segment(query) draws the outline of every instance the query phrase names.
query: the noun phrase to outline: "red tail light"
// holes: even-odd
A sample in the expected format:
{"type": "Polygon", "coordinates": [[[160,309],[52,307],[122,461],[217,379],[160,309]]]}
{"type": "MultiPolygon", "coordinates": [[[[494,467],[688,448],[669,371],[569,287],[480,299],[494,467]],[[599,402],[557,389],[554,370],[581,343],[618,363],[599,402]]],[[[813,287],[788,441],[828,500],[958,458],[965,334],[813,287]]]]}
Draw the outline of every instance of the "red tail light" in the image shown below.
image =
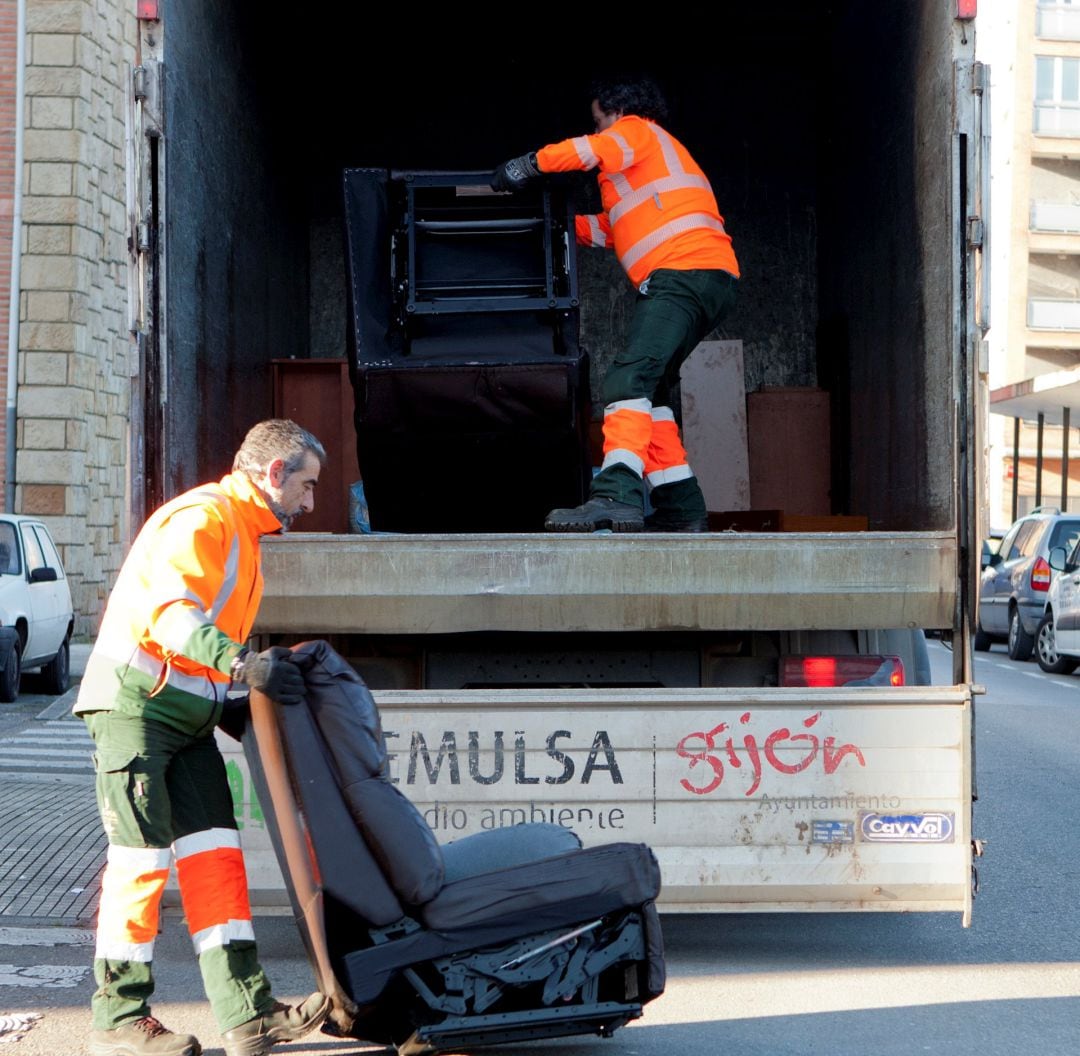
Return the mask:
{"type": "Polygon", "coordinates": [[[1032,569],[1030,576],[1031,589],[1038,591],[1048,591],[1052,575],[1052,571],[1045,558],[1039,557],[1032,569]]]}
{"type": "Polygon", "coordinates": [[[905,684],[903,663],[898,656],[877,656],[838,655],[834,656],[789,656],[782,659],[780,667],[780,687],[821,687],[862,685],[867,686],[901,686],[905,684]]]}

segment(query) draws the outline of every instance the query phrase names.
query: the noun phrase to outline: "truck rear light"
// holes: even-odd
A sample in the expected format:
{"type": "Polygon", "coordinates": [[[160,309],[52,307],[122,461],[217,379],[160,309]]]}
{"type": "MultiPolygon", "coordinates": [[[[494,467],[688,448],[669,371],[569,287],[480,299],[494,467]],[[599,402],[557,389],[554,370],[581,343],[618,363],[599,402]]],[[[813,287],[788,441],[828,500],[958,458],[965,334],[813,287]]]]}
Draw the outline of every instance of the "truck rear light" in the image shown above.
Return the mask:
{"type": "Polygon", "coordinates": [[[789,656],[782,659],[780,667],[780,687],[879,686],[901,686],[905,684],[903,662],[896,656],[863,655],[789,656]]]}
{"type": "Polygon", "coordinates": [[[968,21],[974,19],[977,15],[977,0],[957,0],[956,7],[956,16],[958,20],[968,21]]]}
{"type": "Polygon", "coordinates": [[[1032,568],[1030,579],[1031,589],[1038,591],[1047,591],[1049,587],[1052,576],[1051,568],[1045,558],[1039,557],[1032,568]]]}

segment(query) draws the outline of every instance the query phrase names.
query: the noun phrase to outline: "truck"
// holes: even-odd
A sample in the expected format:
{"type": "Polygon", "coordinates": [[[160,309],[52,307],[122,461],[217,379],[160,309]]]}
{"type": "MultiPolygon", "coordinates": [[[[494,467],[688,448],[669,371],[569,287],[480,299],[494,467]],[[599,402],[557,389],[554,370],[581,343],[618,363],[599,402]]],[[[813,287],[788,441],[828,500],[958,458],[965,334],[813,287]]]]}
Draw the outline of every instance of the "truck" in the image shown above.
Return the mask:
{"type": "MultiPolygon", "coordinates": [[[[663,912],[951,911],[970,924],[980,843],[975,835],[974,698],[970,641],[980,539],[988,288],[988,70],[976,60],[974,0],[727,6],[714,27],[605,31],[595,66],[579,38],[597,29],[556,24],[551,15],[495,40],[453,17],[427,16],[380,47],[361,9],[291,11],[288,18],[248,17],[235,5],[140,2],[128,137],[133,369],[131,520],[182,489],[224,473],[248,425],[273,413],[294,417],[326,441],[329,457],[309,523],[263,543],[266,588],[253,639],[260,646],[324,639],[353,664],[377,697],[395,778],[441,840],[536,819],[573,828],[585,842],[646,841],[661,861],[663,912]],[[755,477],[741,503],[710,510],[709,533],[552,534],[527,527],[424,530],[422,502],[406,530],[357,530],[356,485],[363,485],[354,299],[349,290],[343,174],[352,170],[474,173],[588,127],[589,80],[606,70],[638,68],[657,78],[673,104],[670,124],[708,173],[743,270],[737,304],[714,345],[741,343],[740,415],[753,397],[824,396],[827,427],[796,448],[781,445],[752,471],[788,482],[824,465],[827,507],[804,513],[754,503],[755,477]],[[951,679],[931,685],[926,635],[952,646],[951,679]]],[[[625,338],[631,288],[609,255],[581,249],[555,309],[577,313],[595,438],[596,381],[625,338]]],[[[431,445],[413,469],[475,491],[478,479],[497,494],[507,481],[447,446],[431,445]]],[[[248,856],[260,856],[259,815],[236,757],[230,761],[248,856]]],[[[704,456],[721,478],[736,474],[736,450],[714,445],[704,456]]],[[[749,446],[789,434],[768,414],[749,446]]]]}

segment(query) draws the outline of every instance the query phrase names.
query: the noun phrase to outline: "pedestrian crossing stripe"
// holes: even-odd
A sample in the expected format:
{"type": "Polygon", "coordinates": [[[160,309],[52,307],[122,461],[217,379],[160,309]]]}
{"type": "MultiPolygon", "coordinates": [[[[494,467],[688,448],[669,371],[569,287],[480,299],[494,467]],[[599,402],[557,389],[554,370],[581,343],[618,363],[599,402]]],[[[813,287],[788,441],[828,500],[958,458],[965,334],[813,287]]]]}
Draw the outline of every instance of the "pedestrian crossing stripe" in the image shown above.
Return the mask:
{"type": "Polygon", "coordinates": [[[84,723],[76,719],[48,721],[0,738],[0,771],[21,780],[42,779],[51,774],[55,780],[61,780],[69,775],[74,778],[76,773],[93,774],[93,742],[84,723]]]}

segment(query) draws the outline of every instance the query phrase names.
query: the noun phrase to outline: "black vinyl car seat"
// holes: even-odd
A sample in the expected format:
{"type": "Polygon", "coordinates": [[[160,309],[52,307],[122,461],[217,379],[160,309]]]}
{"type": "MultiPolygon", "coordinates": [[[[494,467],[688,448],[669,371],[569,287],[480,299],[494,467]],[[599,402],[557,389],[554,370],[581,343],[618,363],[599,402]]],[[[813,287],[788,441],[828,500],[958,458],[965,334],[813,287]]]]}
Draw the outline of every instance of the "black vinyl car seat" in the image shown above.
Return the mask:
{"type": "Polygon", "coordinates": [[[584,1034],[606,1035],[642,1014],[643,1005],[662,993],[666,981],[662,937],[654,901],[660,890],[659,866],[645,844],[612,843],[584,848],[575,834],[554,824],[530,823],[484,832],[441,846],[418,810],[388,777],[386,746],[375,700],[353,668],[324,641],[312,641],[293,647],[307,684],[306,704],[272,707],[272,720],[255,713],[241,740],[299,924],[322,987],[335,1001],[325,1032],[396,1046],[401,1056],[529,1039],[584,1034]],[[282,783],[266,764],[277,740],[294,796],[283,809],[282,783]],[[295,809],[305,853],[289,846],[285,823],[295,809]]]}

